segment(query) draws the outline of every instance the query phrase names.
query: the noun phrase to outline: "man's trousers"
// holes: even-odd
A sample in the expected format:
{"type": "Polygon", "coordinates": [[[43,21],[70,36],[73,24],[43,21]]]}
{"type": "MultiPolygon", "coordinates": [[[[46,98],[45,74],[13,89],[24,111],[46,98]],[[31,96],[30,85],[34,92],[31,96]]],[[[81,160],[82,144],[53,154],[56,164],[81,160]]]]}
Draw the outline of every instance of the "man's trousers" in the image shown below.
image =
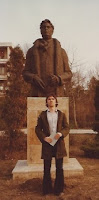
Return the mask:
{"type": "MultiPolygon", "coordinates": [[[[62,191],[63,193],[64,185],[64,181],[63,166],[63,158],[59,159],[56,159],[55,157],[56,172],[56,176],[54,186],[54,194],[59,195],[62,191]]],[[[53,189],[52,188],[51,173],[51,161],[53,160],[44,160],[44,169],[43,184],[43,194],[47,194],[52,193],[53,189]]]]}

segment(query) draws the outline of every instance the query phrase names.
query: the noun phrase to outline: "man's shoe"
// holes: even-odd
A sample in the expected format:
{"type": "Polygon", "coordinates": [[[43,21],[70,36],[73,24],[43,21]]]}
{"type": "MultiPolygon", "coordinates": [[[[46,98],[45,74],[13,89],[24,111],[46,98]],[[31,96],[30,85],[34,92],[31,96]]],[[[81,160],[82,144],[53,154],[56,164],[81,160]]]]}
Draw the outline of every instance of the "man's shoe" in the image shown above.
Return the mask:
{"type": "Polygon", "coordinates": [[[64,197],[64,192],[62,192],[57,196],[59,196],[59,200],[66,200],[65,195],[64,197]]]}

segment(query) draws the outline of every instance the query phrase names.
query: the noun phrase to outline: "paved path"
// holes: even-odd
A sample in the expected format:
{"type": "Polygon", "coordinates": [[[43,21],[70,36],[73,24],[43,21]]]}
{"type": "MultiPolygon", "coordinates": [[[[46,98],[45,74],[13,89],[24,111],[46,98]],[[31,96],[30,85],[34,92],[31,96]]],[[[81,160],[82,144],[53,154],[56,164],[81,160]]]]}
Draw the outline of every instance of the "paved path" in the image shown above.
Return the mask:
{"type": "Polygon", "coordinates": [[[97,134],[97,132],[96,132],[91,129],[70,129],[70,134],[97,134]]]}
{"type": "MultiPolygon", "coordinates": [[[[70,134],[96,134],[98,132],[96,132],[91,129],[70,129],[70,134]]],[[[22,130],[26,135],[27,133],[27,129],[22,129],[22,130]]]]}
{"type": "MultiPolygon", "coordinates": [[[[91,129],[70,129],[70,134],[97,134],[97,132],[96,132],[91,129]]],[[[0,136],[2,136],[6,133],[4,131],[0,131],[0,136]]],[[[25,133],[23,134],[27,134],[27,129],[22,129],[22,131],[25,133]]]]}

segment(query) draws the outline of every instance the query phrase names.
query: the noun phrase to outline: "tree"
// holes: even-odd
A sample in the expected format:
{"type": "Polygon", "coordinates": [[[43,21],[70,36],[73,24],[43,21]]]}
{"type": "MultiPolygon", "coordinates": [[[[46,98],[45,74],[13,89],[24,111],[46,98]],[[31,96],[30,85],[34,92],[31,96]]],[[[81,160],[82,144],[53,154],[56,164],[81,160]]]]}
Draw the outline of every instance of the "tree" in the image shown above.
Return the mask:
{"type": "MultiPolygon", "coordinates": [[[[76,128],[81,127],[82,123],[81,125],[80,121],[84,121],[79,118],[81,118],[81,114],[83,110],[83,106],[85,94],[84,86],[83,86],[85,78],[85,76],[84,78],[81,72],[81,70],[78,71],[74,72],[76,73],[73,72],[73,77],[71,83],[71,88],[69,93],[70,99],[70,121],[72,121],[73,122],[74,120],[74,127],[76,128]]],[[[82,118],[83,119],[83,115],[82,118]]]]}
{"type": "Polygon", "coordinates": [[[2,116],[5,121],[7,128],[7,132],[9,133],[10,137],[10,142],[11,144],[11,139],[13,138],[15,133],[17,133],[17,130],[23,127],[26,123],[26,98],[28,94],[29,88],[29,87],[24,81],[22,76],[22,72],[24,67],[24,56],[22,51],[20,47],[18,46],[14,48],[12,48],[9,62],[7,63],[7,67],[8,81],[7,79],[8,86],[5,97],[3,108],[2,116]]]}
{"type": "MultiPolygon", "coordinates": [[[[82,68],[81,68],[84,64],[85,63],[80,60],[76,59],[75,58],[76,49],[75,49],[72,54],[71,62],[69,59],[70,68],[71,66],[73,74],[73,75],[68,95],[70,98],[70,123],[71,127],[76,128],[80,127],[81,125],[81,123],[79,123],[80,119],[79,115],[80,115],[82,109],[83,99],[85,95],[84,86],[85,88],[85,78],[83,74],[82,68]]],[[[83,120],[83,115],[82,118],[83,120]]]]}
{"type": "Polygon", "coordinates": [[[91,84],[93,81],[94,85],[93,85],[95,88],[95,94],[94,98],[95,112],[95,120],[93,126],[93,130],[97,132],[98,134],[97,133],[93,141],[88,140],[81,148],[84,152],[85,155],[89,157],[99,158],[99,80],[96,80],[93,76],[91,84]]]}
{"type": "Polygon", "coordinates": [[[93,126],[93,130],[98,132],[98,136],[99,134],[99,80],[97,80],[96,83],[95,96],[94,100],[95,110],[95,120],[93,126]]]}

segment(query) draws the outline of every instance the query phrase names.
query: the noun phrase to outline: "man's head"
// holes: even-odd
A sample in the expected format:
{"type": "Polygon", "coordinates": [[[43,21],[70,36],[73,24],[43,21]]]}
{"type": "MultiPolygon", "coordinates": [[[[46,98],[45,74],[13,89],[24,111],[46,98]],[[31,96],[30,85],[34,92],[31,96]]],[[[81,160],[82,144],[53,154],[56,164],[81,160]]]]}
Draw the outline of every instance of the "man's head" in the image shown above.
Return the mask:
{"type": "Polygon", "coordinates": [[[46,99],[46,106],[49,107],[57,107],[58,105],[57,97],[53,94],[51,94],[47,96],[46,99]]]}
{"type": "Polygon", "coordinates": [[[40,25],[41,34],[44,39],[51,39],[52,38],[53,30],[54,32],[54,27],[52,23],[51,24],[50,20],[46,19],[42,21],[40,25]]]}

